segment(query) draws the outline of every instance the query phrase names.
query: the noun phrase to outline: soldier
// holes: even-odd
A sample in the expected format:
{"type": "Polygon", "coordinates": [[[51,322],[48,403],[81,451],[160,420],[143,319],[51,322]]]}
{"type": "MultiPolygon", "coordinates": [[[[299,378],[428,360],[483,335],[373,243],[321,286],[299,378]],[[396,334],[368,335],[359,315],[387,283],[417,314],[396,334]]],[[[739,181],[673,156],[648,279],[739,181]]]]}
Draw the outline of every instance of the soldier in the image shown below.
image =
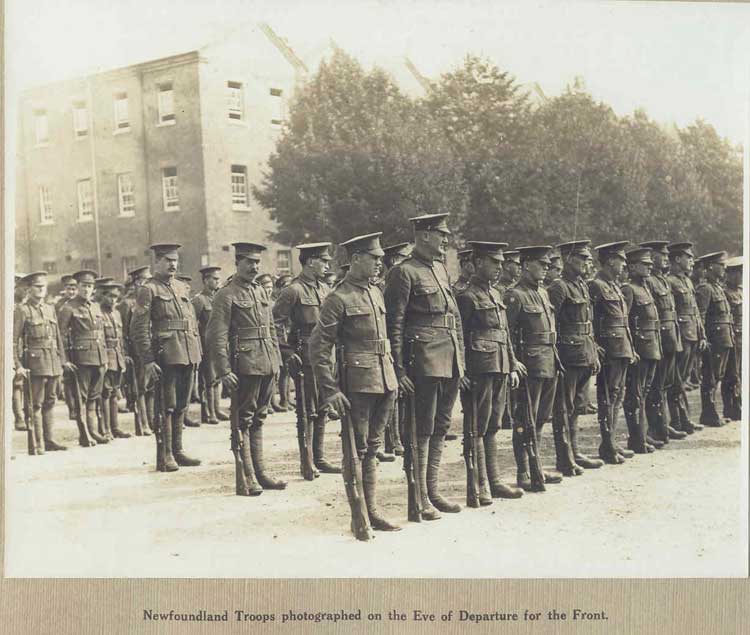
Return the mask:
{"type": "Polygon", "coordinates": [[[382,293],[371,281],[377,274],[383,252],[380,243],[381,232],[352,238],[342,244],[351,259],[351,268],[344,280],[326,297],[321,307],[319,319],[310,338],[310,356],[323,399],[340,413],[347,411],[354,431],[356,450],[362,462],[362,484],[370,524],[373,529],[383,531],[397,531],[401,528],[383,517],[377,505],[377,454],[383,439],[384,430],[393,407],[398,387],[386,331],[385,308],[382,293]],[[337,373],[333,367],[331,351],[334,346],[340,347],[344,368],[337,373]]]}
{"type": "Polygon", "coordinates": [[[132,360],[127,359],[124,347],[123,326],[120,312],[115,310],[115,306],[119,298],[123,285],[111,282],[100,286],[100,303],[103,319],[105,342],[107,353],[107,365],[103,383],[102,392],[101,409],[105,430],[109,430],[114,438],[130,438],[130,434],[120,429],[118,420],[117,391],[120,386],[127,362],[132,364],[132,360]]]}
{"type": "Polygon", "coordinates": [[[452,413],[460,384],[468,388],[469,382],[464,379],[463,335],[458,308],[450,288],[449,278],[443,260],[448,245],[450,232],[444,213],[423,215],[411,219],[415,235],[415,245],[411,256],[393,269],[388,277],[385,293],[388,331],[396,373],[401,391],[415,400],[417,443],[418,466],[423,520],[440,519],[440,512],[455,513],[461,510],[460,505],[448,501],[439,492],[438,479],[445,435],[450,425],[452,413]]]}
{"type": "Polygon", "coordinates": [[[730,352],[727,368],[721,388],[724,416],[732,420],[740,420],[742,412],[741,394],[742,382],[741,366],[742,360],[742,318],[743,292],[742,288],[743,258],[739,256],[727,260],[725,294],[730,305],[734,326],[734,345],[730,352]]]}
{"type": "Polygon", "coordinates": [[[54,420],[53,411],[56,395],[56,386],[62,371],[62,366],[67,360],[54,308],[43,301],[47,291],[47,272],[40,271],[26,275],[20,283],[29,289],[27,301],[15,307],[14,318],[13,347],[15,376],[30,382],[31,405],[31,420],[29,424],[34,428],[37,441],[36,454],[41,455],[48,451],[65,451],[67,447],[56,442],[53,435],[54,420]]]}
{"type": "Polygon", "coordinates": [[[459,264],[460,273],[458,279],[453,283],[452,288],[454,296],[456,296],[467,289],[471,278],[475,271],[473,260],[473,249],[469,248],[457,251],[457,256],[459,264]]]}
{"type": "Polygon", "coordinates": [[[491,505],[493,497],[506,498],[518,498],[523,494],[523,490],[511,487],[501,482],[497,453],[497,438],[502,413],[505,409],[509,389],[518,387],[520,373],[525,373],[525,366],[516,360],[508,331],[508,324],[502,297],[492,285],[500,270],[503,259],[502,251],[506,243],[467,241],[472,248],[474,272],[467,287],[456,299],[461,316],[465,349],[466,373],[471,382],[470,390],[461,393],[465,417],[475,417],[477,438],[476,457],[479,486],[479,502],[483,505],[491,505]],[[473,403],[476,403],[476,413],[472,413],[473,403]]]}
{"type": "MultiPolygon", "coordinates": [[[[278,383],[279,400],[277,405],[275,401],[272,401],[272,409],[276,412],[285,412],[293,410],[294,406],[290,402],[290,392],[289,375],[286,365],[286,359],[284,355],[284,351],[282,348],[282,363],[280,367],[280,371],[278,383]]],[[[274,286],[274,292],[272,296],[274,303],[283,289],[291,283],[292,277],[287,274],[279,276],[276,280],[274,286]]],[[[288,320],[275,321],[277,338],[280,343],[286,343],[289,329],[289,324],[288,320]]]]}
{"type": "MultiPolygon", "coordinates": [[[[77,296],[71,299],[61,308],[58,320],[68,360],[64,367],[74,374],[80,396],[80,402],[85,411],[80,413],[81,418],[85,417],[85,423],[89,437],[98,443],[107,443],[109,439],[97,432],[95,422],[97,418],[97,404],[101,398],[102,387],[108,359],[103,328],[103,316],[99,304],[92,299],[96,277],[96,272],[89,270],[81,270],[73,275],[78,284],[77,296]]],[[[79,440],[80,445],[87,445],[84,435],[80,435],[79,440]]]]}
{"type": "Polygon", "coordinates": [[[650,452],[663,446],[663,442],[650,438],[647,434],[646,399],[651,387],[658,363],[661,359],[661,346],[659,312],[645,280],[651,275],[653,264],[650,248],[636,247],[626,253],[630,277],[629,281],[622,286],[621,290],[627,305],[629,325],[636,355],[636,362],[628,367],[624,403],[624,410],[629,432],[628,448],[639,454],[650,452]]]}
{"type": "Polygon", "coordinates": [[[593,324],[595,337],[600,350],[602,366],[597,378],[597,393],[598,415],[602,440],[599,449],[599,457],[607,464],[622,464],[625,458],[632,458],[634,452],[619,445],[616,437],[618,413],[623,402],[625,385],[628,367],[637,361],[628,320],[628,307],[616,279],[622,275],[627,260],[623,249],[628,240],[599,245],[596,249],[601,268],[589,285],[589,293],[593,306],[593,324]]]}
{"type": "MultiPolygon", "coordinates": [[[[504,299],[514,351],[527,370],[523,388],[518,391],[515,417],[523,419],[528,426],[534,426],[538,445],[541,446],[541,434],[543,425],[551,416],[554,402],[559,366],[556,349],[556,331],[554,309],[542,284],[550,263],[549,254],[551,246],[530,246],[518,248],[522,265],[521,276],[517,283],[506,292],[504,299]]],[[[518,467],[517,485],[527,491],[544,491],[544,486],[537,488],[531,483],[527,453],[524,448],[523,429],[515,425],[513,433],[513,445],[518,467]]],[[[567,434],[563,428],[554,430],[557,462],[563,466],[569,459],[567,434]]],[[[563,478],[558,474],[544,472],[544,484],[559,484],[563,478]]]]}
{"type": "Polygon", "coordinates": [[[273,307],[274,321],[290,322],[290,330],[287,342],[281,342],[281,348],[289,358],[288,365],[291,375],[296,376],[298,368],[303,370],[305,387],[298,387],[297,400],[304,391],[308,417],[313,420],[313,445],[314,465],[321,473],[341,474],[341,468],[326,461],[324,446],[326,422],[329,409],[321,401],[309,358],[308,343],[309,337],[318,319],[321,303],[330,290],[322,281],[328,271],[331,258],[329,251],[330,243],[310,243],[296,246],[299,251],[299,260],[302,266],[302,272],[291,284],[282,290],[273,307]]]}
{"type": "Polygon", "coordinates": [[[179,258],[180,244],[155,244],[150,246],[155,258],[154,275],[139,287],[130,325],[130,338],[143,371],[144,385],[150,388],[159,382],[162,424],[162,438],[165,450],[164,471],[176,471],[181,466],[199,466],[201,461],[184,453],[182,440],[183,426],[191,392],[194,369],[201,359],[201,350],[195,315],[189,297],[189,289],[185,284],[175,279],[179,258]]]}
{"type": "Polygon", "coordinates": [[[593,315],[589,293],[585,278],[592,259],[589,240],[578,240],[557,245],[563,262],[561,276],[551,283],[547,291],[555,312],[557,331],[557,346],[560,359],[565,371],[558,379],[556,406],[553,416],[561,419],[557,426],[567,432],[573,457],[568,464],[557,465],[558,470],[573,475],[587,469],[597,469],[604,465],[602,460],[591,458],[580,451],[578,440],[578,418],[581,404],[587,401],[587,392],[591,377],[597,375],[601,369],[597,344],[594,338],[592,319],[593,315]]]}
{"type": "Polygon", "coordinates": [[[203,287],[202,291],[193,297],[192,302],[198,324],[198,330],[204,355],[199,367],[199,377],[201,401],[202,403],[201,422],[213,425],[217,425],[220,421],[226,421],[230,419],[220,408],[220,399],[221,393],[220,386],[215,381],[211,371],[206,342],[206,328],[212,313],[213,299],[220,285],[219,266],[207,265],[198,270],[202,277],[203,287]]]}
{"type": "Polygon", "coordinates": [[[560,278],[563,268],[563,264],[561,255],[557,249],[556,249],[550,253],[550,266],[544,280],[543,284],[548,290],[552,283],[560,278]]]}
{"type": "MultiPolygon", "coordinates": [[[[501,297],[504,297],[507,290],[517,282],[520,276],[521,269],[520,256],[518,250],[504,250],[503,255],[504,259],[502,268],[497,280],[493,285],[499,292],[501,297]]],[[[502,429],[513,429],[512,416],[515,411],[514,405],[517,397],[517,389],[508,391],[508,397],[505,410],[502,414],[502,429]]]]}
{"type": "Polygon", "coordinates": [[[258,276],[257,279],[258,284],[264,289],[269,297],[272,297],[274,289],[274,285],[272,276],[267,273],[263,273],[258,276]]]}
{"type": "Polygon", "coordinates": [[[648,437],[666,444],[670,439],[684,439],[688,433],[675,429],[671,424],[670,412],[667,403],[667,394],[672,391],[677,379],[676,361],[678,353],[683,350],[678,326],[674,295],[666,275],[669,269],[669,260],[668,241],[656,240],[641,243],[641,247],[652,249],[653,270],[651,275],[644,281],[655,302],[660,323],[661,357],[657,365],[651,388],[646,399],[646,413],[648,421],[648,437]]]}
{"type": "Polygon", "coordinates": [[[699,423],[693,423],[690,419],[686,392],[694,359],[706,346],[705,332],[696,301],[695,292],[690,274],[693,270],[694,256],[692,249],[693,244],[689,242],[677,242],[668,245],[671,272],[667,277],[674,297],[682,349],[676,353],[676,381],[667,395],[671,421],[674,428],[690,434],[704,427],[699,423]]]}
{"type": "Polygon", "coordinates": [[[60,277],[63,288],[61,296],[55,304],[55,309],[56,315],[59,315],[60,308],[69,300],[77,295],[77,283],[72,275],[66,274],[60,277]]]}
{"type": "MultiPolygon", "coordinates": [[[[13,379],[12,386],[12,408],[14,416],[14,426],[16,431],[27,431],[27,426],[24,417],[24,380],[23,376],[16,374],[13,379]]],[[[26,275],[16,273],[14,280],[14,317],[17,308],[25,304],[28,288],[22,281],[26,275]]]]}
{"type": "Polygon", "coordinates": [[[708,340],[708,346],[702,355],[701,410],[700,423],[705,426],[719,427],[728,422],[719,416],[715,403],[716,387],[723,381],[730,353],[734,347],[734,322],[730,305],[721,284],[724,280],[727,257],[726,252],[722,251],[702,256],[707,279],[697,287],[695,293],[698,307],[708,340]]]}
{"type": "Polygon", "coordinates": [[[234,242],[236,271],[231,282],[218,290],[213,299],[213,308],[206,332],[206,342],[212,372],[235,396],[231,402],[233,450],[239,453],[240,461],[236,462],[236,469],[243,472],[237,475],[241,481],[243,474],[249,489],[236,491],[238,495],[260,495],[264,489],[279,490],[286,488],[286,482],[272,478],[266,471],[263,453],[263,424],[270,406],[281,360],[271,308],[271,296],[255,280],[264,246],[247,242],[234,242]]]}

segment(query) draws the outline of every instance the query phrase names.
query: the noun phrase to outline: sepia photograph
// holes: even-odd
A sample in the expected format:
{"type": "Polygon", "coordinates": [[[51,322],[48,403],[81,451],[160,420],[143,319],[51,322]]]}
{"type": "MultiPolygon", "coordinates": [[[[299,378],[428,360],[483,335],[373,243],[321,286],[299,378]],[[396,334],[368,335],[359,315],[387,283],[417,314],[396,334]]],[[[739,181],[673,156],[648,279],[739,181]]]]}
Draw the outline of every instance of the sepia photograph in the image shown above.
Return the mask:
{"type": "Polygon", "coordinates": [[[184,0],[180,3],[5,0],[5,109],[3,473],[5,578],[345,578],[380,579],[747,578],[748,569],[747,373],[745,283],[750,6],[741,3],[578,1],[408,1],[184,0]]]}

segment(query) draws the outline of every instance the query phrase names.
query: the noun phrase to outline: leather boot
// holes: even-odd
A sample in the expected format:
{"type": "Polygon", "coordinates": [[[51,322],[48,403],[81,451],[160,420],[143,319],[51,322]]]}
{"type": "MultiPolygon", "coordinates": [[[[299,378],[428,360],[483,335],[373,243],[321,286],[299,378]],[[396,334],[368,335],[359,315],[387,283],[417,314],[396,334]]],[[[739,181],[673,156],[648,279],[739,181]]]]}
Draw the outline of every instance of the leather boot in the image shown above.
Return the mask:
{"type": "Polygon", "coordinates": [[[263,447],[263,428],[259,425],[253,425],[249,430],[249,437],[251,452],[252,463],[255,473],[258,482],[263,489],[276,490],[282,490],[286,488],[287,482],[272,477],[266,473],[264,464],[263,447]]]}
{"type": "MultiPolygon", "coordinates": [[[[110,413],[110,419],[109,424],[114,438],[130,438],[131,434],[124,431],[119,428],[117,401],[113,399],[109,401],[110,413]]],[[[105,402],[105,409],[107,405],[105,402]]]]}
{"type": "Polygon", "coordinates": [[[556,484],[561,483],[563,479],[562,475],[550,472],[545,472],[542,468],[541,457],[542,439],[543,425],[538,425],[536,428],[537,454],[537,459],[540,471],[542,472],[545,484],[556,484]]]}
{"type": "Polygon", "coordinates": [[[639,416],[639,412],[637,408],[625,408],[625,417],[629,435],[628,437],[627,448],[633,451],[637,454],[643,454],[647,453],[645,435],[640,425],[639,416]]]}
{"type": "Polygon", "coordinates": [[[41,411],[34,409],[32,412],[30,425],[33,426],[37,443],[35,451],[33,454],[38,455],[45,455],[45,440],[43,430],[41,411]]]}
{"type": "Polygon", "coordinates": [[[146,403],[146,397],[141,393],[136,403],[136,410],[138,411],[141,428],[143,436],[151,436],[152,431],[149,418],[147,414],[146,403]]]}
{"type": "Polygon", "coordinates": [[[546,490],[543,484],[535,485],[531,483],[528,456],[524,444],[522,434],[522,428],[516,426],[513,430],[512,441],[517,470],[517,486],[524,491],[532,491],[541,492],[546,490]]]}
{"type": "Polygon", "coordinates": [[[164,451],[165,457],[162,471],[169,472],[177,471],[179,467],[173,454],[173,438],[174,420],[175,416],[174,413],[166,413],[162,422],[163,430],[162,434],[164,446],[164,451]]]}
{"type": "Polygon", "coordinates": [[[67,450],[67,446],[56,443],[53,438],[54,417],[52,408],[43,409],[43,407],[41,414],[43,429],[43,433],[42,437],[44,442],[44,446],[47,451],[63,451],[67,450]]]}
{"type": "Polygon", "coordinates": [[[565,423],[561,421],[557,422],[553,421],[553,434],[556,457],[556,469],[564,475],[569,477],[583,474],[584,469],[577,465],[573,459],[573,454],[569,442],[565,433],[565,423]]]}
{"type": "Polygon", "coordinates": [[[699,421],[702,426],[715,427],[720,427],[724,425],[724,421],[719,416],[715,406],[715,389],[708,390],[704,389],[701,389],[701,401],[702,407],[699,421]]]}
{"type": "Polygon", "coordinates": [[[376,455],[378,460],[381,462],[395,462],[396,458],[395,454],[390,453],[379,450],[376,455]]]}
{"type": "Polygon", "coordinates": [[[646,445],[649,446],[649,445],[656,449],[661,449],[665,446],[665,442],[654,438],[647,434],[646,437],[646,445]]]}
{"type": "MultiPolygon", "coordinates": [[[[399,428],[399,417],[395,411],[389,423],[389,426],[393,441],[393,451],[396,456],[402,456],[404,451],[399,428]]],[[[399,408],[399,403],[398,400],[394,406],[394,411],[399,408]]]]}
{"type": "Polygon", "coordinates": [[[134,421],[134,431],[136,436],[144,436],[142,420],[141,416],[142,414],[137,400],[133,405],[134,421]]]}
{"type": "Polygon", "coordinates": [[[576,416],[571,417],[569,433],[570,433],[570,444],[575,463],[582,468],[587,469],[597,469],[603,466],[604,462],[602,460],[592,458],[582,453],[579,448],[578,441],[578,417],[576,416]]]}
{"type": "Polygon", "coordinates": [[[429,451],[426,476],[428,496],[433,506],[441,512],[448,513],[457,513],[461,511],[460,505],[447,501],[438,491],[439,471],[444,444],[444,439],[442,435],[432,435],[429,440],[429,451]]]}
{"type": "Polygon", "coordinates": [[[212,386],[208,386],[204,388],[204,407],[207,415],[204,423],[211,425],[218,425],[219,421],[215,412],[215,401],[213,397],[215,390],[212,386]]]}
{"type": "Polygon", "coordinates": [[[97,426],[99,434],[103,437],[109,440],[113,440],[114,439],[109,428],[109,409],[104,407],[104,400],[101,396],[97,401],[95,410],[97,419],[97,426]]]}
{"type": "Polygon", "coordinates": [[[376,458],[368,454],[364,458],[362,462],[362,476],[364,495],[370,523],[373,530],[384,531],[400,531],[401,527],[389,521],[381,515],[377,505],[377,468],[378,462],[376,458]]]}
{"type": "Polygon", "coordinates": [[[23,413],[23,391],[20,387],[14,386],[12,392],[12,408],[14,416],[14,426],[16,431],[27,431],[27,427],[23,413]]]}
{"type": "MultiPolygon", "coordinates": [[[[393,450],[394,450],[393,440],[391,432],[390,418],[384,429],[384,436],[383,434],[384,442],[384,453],[389,454],[394,454],[393,450]]],[[[379,456],[378,459],[382,461],[379,456]]]]}
{"type": "Polygon", "coordinates": [[[258,496],[263,493],[263,488],[257,480],[254,466],[251,437],[249,428],[245,428],[241,433],[242,442],[240,450],[241,462],[247,488],[244,492],[236,492],[237,495],[246,496],[258,496]]]}
{"type": "Polygon", "coordinates": [[[442,517],[437,509],[433,506],[428,495],[427,482],[427,475],[429,452],[429,448],[431,436],[419,436],[417,440],[417,447],[419,471],[418,475],[421,498],[422,513],[421,514],[422,519],[427,521],[439,519],[442,517]]]}
{"type": "Polygon", "coordinates": [[[88,429],[89,435],[93,440],[100,444],[105,444],[109,442],[109,439],[99,434],[97,430],[97,425],[96,402],[86,402],[86,425],[88,429]]]}
{"type": "Polygon", "coordinates": [[[508,486],[500,481],[500,472],[498,464],[497,449],[497,433],[487,433],[483,438],[482,442],[477,444],[483,446],[484,461],[486,470],[486,476],[492,497],[512,499],[521,497],[523,494],[523,490],[518,488],[508,486]]]}
{"type": "Polygon", "coordinates": [[[485,455],[485,449],[483,441],[480,436],[476,441],[476,468],[478,473],[479,489],[479,494],[478,499],[481,506],[488,506],[492,504],[492,496],[489,485],[487,465],[485,455]]]}
{"type": "Polygon", "coordinates": [[[201,423],[200,424],[200,420],[195,420],[191,419],[187,413],[188,412],[185,412],[184,417],[184,426],[187,427],[195,428],[200,427],[201,423]]]}
{"type": "Polygon", "coordinates": [[[672,426],[668,426],[668,433],[669,439],[674,440],[679,440],[683,439],[687,437],[687,432],[673,428],[672,426]]]}
{"type": "Polygon", "coordinates": [[[214,414],[218,421],[229,421],[230,417],[225,411],[221,410],[220,404],[221,392],[221,388],[222,384],[218,384],[212,388],[212,392],[214,400],[213,407],[214,414]]]}
{"type": "Polygon", "coordinates": [[[326,419],[327,415],[324,413],[319,415],[315,418],[313,432],[313,451],[314,465],[321,473],[336,474],[342,473],[341,467],[336,466],[328,462],[325,457],[324,447],[326,419]]]}
{"type": "Polygon", "coordinates": [[[185,417],[185,410],[174,414],[172,424],[172,452],[174,459],[179,466],[189,466],[187,467],[198,466],[202,463],[200,460],[189,456],[184,453],[182,441],[183,425],[185,417]]]}

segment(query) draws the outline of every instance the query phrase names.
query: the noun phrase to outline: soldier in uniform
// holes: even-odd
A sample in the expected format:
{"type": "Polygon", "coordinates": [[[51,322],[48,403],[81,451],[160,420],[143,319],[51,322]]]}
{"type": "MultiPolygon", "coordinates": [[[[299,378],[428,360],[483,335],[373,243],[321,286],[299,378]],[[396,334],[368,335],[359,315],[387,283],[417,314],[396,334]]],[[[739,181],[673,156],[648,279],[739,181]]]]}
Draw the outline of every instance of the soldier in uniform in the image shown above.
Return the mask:
{"type": "Polygon", "coordinates": [[[271,296],[255,280],[264,246],[247,242],[234,242],[236,271],[231,281],[217,292],[213,299],[213,308],[206,332],[206,343],[213,375],[227,387],[228,391],[237,393],[232,405],[231,417],[237,421],[238,430],[234,431],[242,436],[239,449],[242,460],[237,469],[242,469],[249,488],[247,494],[258,495],[265,489],[279,490],[286,488],[286,483],[270,476],[266,471],[263,452],[263,424],[270,407],[281,360],[271,307],[271,296]]]}
{"type": "Polygon", "coordinates": [[[201,348],[195,316],[189,297],[189,287],[175,278],[179,260],[180,244],[155,244],[150,246],[155,258],[154,275],[139,287],[130,325],[130,338],[142,369],[145,386],[150,387],[159,381],[162,410],[162,437],[165,449],[164,471],[176,471],[181,466],[200,466],[200,460],[189,456],[183,450],[182,436],[185,416],[190,398],[194,369],[201,359],[201,348]]]}
{"type": "Polygon", "coordinates": [[[77,295],[77,283],[72,275],[66,274],[60,277],[63,288],[61,296],[55,304],[55,312],[59,315],[60,308],[69,300],[77,295]]]}
{"type": "MultiPolygon", "coordinates": [[[[98,443],[107,443],[109,439],[99,434],[96,428],[97,414],[97,404],[101,398],[102,387],[108,359],[103,328],[103,316],[99,304],[92,300],[95,286],[96,273],[89,270],[82,270],[73,275],[78,284],[78,295],[71,299],[61,308],[58,319],[68,361],[65,367],[75,374],[80,392],[80,403],[85,409],[85,413],[80,413],[81,417],[85,417],[85,424],[91,439],[98,443]]],[[[82,445],[86,442],[80,437],[79,441],[82,445]]]]}
{"type": "Polygon", "coordinates": [[[650,452],[663,446],[663,442],[650,438],[647,433],[646,400],[651,388],[658,363],[662,355],[659,315],[657,307],[646,281],[651,275],[653,264],[650,248],[636,247],[626,252],[630,278],[621,288],[627,306],[630,331],[633,339],[637,361],[628,367],[624,403],[624,410],[629,432],[628,448],[639,454],[650,452]]]}
{"type": "Polygon", "coordinates": [[[550,254],[550,266],[548,270],[543,283],[544,287],[548,289],[553,282],[559,279],[563,270],[563,264],[561,255],[556,247],[550,254]]]}
{"type": "Polygon", "coordinates": [[[719,416],[715,402],[716,390],[718,385],[724,378],[730,353],[734,347],[734,323],[731,308],[721,283],[724,281],[727,256],[725,251],[708,254],[702,257],[705,266],[706,280],[697,287],[695,292],[697,305],[705,327],[708,345],[702,356],[701,409],[700,423],[705,426],[719,427],[728,422],[719,416]]]}
{"type": "Polygon", "coordinates": [[[356,450],[362,462],[362,483],[371,528],[382,531],[397,531],[401,528],[383,517],[377,505],[377,454],[383,440],[384,430],[393,408],[398,387],[386,331],[385,308],[382,293],[371,281],[377,274],[384,251],[380,245],[381,232],[352,238],[342,244],[351,259],[351,268],[344,280],[326,297],[321,307],[319,319],[310,338],[310,356],[323,399],[340,413],[348,411],[354,434],[356,450]],[[344,378],[333,367],[331,351],[334,346],[342,348],[344,378]]]}
{"type": "Polygon", "coordinates": [[[274,288],[273,280],[272,276],[268,273],[263,273],[258,276],[257,279],[258,284],[264,289],[269,297],[272,297],[274,288]]]}
{"type": "Polygon", "coordinates": [[[508,498],[519,498],[524,491],[501,483],[497,452],[497,437],[500,427],[500,418],[505,408],[509,390],[518,386],[520,373],[525,373],[525,367],[516,359],[510,339],[504,303],[498,291],[492,285],[498,274],[503,260],[502,249],[508,247],[506,243],[467,241],[472,248],[474,271],[467,287],[456,299],[461,316],[465,349],[466,373],[471,382],[471,389],[461,393],[464,417],[475,417],[478,438],[476,462],[479,480],[479,502],[483,505],[491,505],[493,497],[508,498]],[[476,398],[476,414],[471,412],[476,398]]]}
{"type": "MultiPolygon", "coordinates": [[[[517,282],[520,276],[521,269],[520,256],[518,250],[504,250],[503,255],[504,259],[502,268],[497,279],[493,284],[500,294],[503,298],[507,290],[517,282]]],[[[505,409],[502,415],[502,421],[501,425],[502,429],[513,429],[512,417],[515,411],[515,405],[517,394],[517,389],[510,389],[508,392],[508,397],[505,409]]]]}
{"type": "Polygon", "coordinates": [[[562,419],[556,426],[567,431],[572,457],[568,464],[563,463],[556,467],[564,473],[572,475],[587,469],[597,469],[604,465],[601,460],[589,457],[580,450],[578,442],[578,418],[580,410],[578,404],[585,403],[590,379],[599,373],[601,366],[592,323],[593,313],[585,276],[592,260],[589,240],[577,240],[558,245],[563,265],[561,276],[548,287],[547,291],[555,312],[558,337],[557,343],[559,358],[566,371],[558,378],[556,406],[552,416],[562,419]]]}
{"type": "Polygon", "coordinates": [[[695,423],[690,420],[686,392],[694,359],[706,346],[705,332],[696,301],[694,286],[690,277],[694,264],[693,244],[689,242],[677,242],[668,245],[671,270],[667,278],[674,296],[682,350],[676,353],[676,380],[667,394],[671,422],[674,428],[690,434],[704,427],[699,423],[695,423]]]}
{"type": "MultiPolygon", "coordinates": [[[[523,388],[518,391],[515,417],[524,419],[526,425],[534,426],[540,447],[543,424],[551,417],[560,367],[556,347],[556,330],[554,309],[542,284],[550,263],[549,254],[551,246],[528,246],[519,248],[522,270],[521,276],[517,283],[506,292],[504,299],[514,351],[527,370],[523,388]]],[[[513,445],[518,467],[517,485],[527,491],[533,491],[529,470],[528,457],[524,448],[523,429],[515,425],[513,433],[513,445]]],[[[558,465],[565,465],[570,456],[566,431],[558,426],[554,432],[556,441],[555,446],[558,465]]],[[[544,483],[553,484],[562,482],[562,476],[551,472],[544,472],[544,483]]]]}
{"type": "Polygon", "coordinates": [[[330,243],[311,243],[295,246],[299,251],[299,260],[302,265],[302,272],[291,284],[282,290],[273,307],[274,321],[279,322],[289,322],[290,329],[287,341],[280,344],[283,354],[289,358],[288,365],[294,376],[296,368],[301,368],[304,373],[304,388],[308,415],[313,421],[313,451],[315,468],[323,473],[341,473],[341,468],[328,462],[325,456],[324,446],[326,423],[330,409],[322,403],[309,359],[308,340],[313,328],[317,322],[322,302],[331,289],[321,281],[328,271],[331,258],[329,251],[330,243]]]}
{"type": "Polygon", "coordinates": [[[442,259],[448,246],[450,231],[446,222],[447,214],[430,214],[411,218],[415,234],[415,245],[411,255],[389,273],[385,291],[388,331],[395,368],[401,391],[415,399],[418,464],[423,520],[440,519],[440,512],[455,513],[460,511],[461,506],[445,499],[439,492],[438,477],[446,433],[450,425],[452,413],[460,384],[468,388],[469,381],[464,379],[464,348],[460,314],[451,290],[447,271],[442,259]]]}
{"type": "Polygon", "coordinates": [[[725,294],[730,305],[734,326],[734,345],[730,352],[725,375],[721,384],[721,388],[724,416],[732,420],[740,420],[742,412],[741,394],[742,382],[741,366],[742,360],[742,342],[743,292],[742,288],[743,258],[739,256],[727,260],[725,294]]]}
{"type": "Polygon", "coordinates": [[[66,451],[67,447],[56,442],[53,433],[54,423],[53,410],[56,397],[57,383],[62,373],[62,366],[67,360],[54,308],[43,301],[47,290],[47,272],[40,271],[26,275],[20,283],[29,289],[28,298],[25,302],[16,306],[14,316],[13,348],[15,376],[30,382],[31,404],[31,420],[28,424],[33,426],[38,442],[35,454],[44,454],[45,450],[50,451],[66,451]]]}
{"type": "Polygon", "coordinates": [[[616,279],[622,275],[627,260],[623,250],[628,240],[599,245],[596,249],[601,267],[589,285],[589,295],[592,301],[594,318],[593,322],[595,338],[600,349],[602,366],[597,378],[597,393],[598,415],[602,440],[599,449],[599,457],[609,464],[622,464],[625,458],[631,458],[634,452],[619,445],[616,438],[618,413],[623,401],[628,366],[637,361],[628,319],[628,307],[616,279]]]}
{"type": "MultiPolygon", "coordinates": [[[[20,375],[15,375],[12,384],[12,408],[14,416],[14,426],[16,431],[26,431],[27,427],[24,418],[24,378],[20,375]]],[[[16,273],[14,279],[14,315],[17,308],[25,303],[28,290],[28,287],[22,282],[26,274],[20,274],[16,273]]]]}
{"type": "MultiPolygon", "coordinates": [[[[279,395],[278,404],[272,400],[272,409],[276,412],[286,412],[295,409],[290,403],[290,392],[289,375],[286,363],[285,351],[282,348],[282,363],[280,369],[278,384],[278,391],[279,395]]],[[[274,285],[274,292],[271,299],[275,302],[282,290],[292,282],[292,276],[285,274],[277,278],[274,285]]],[[[280,320],[275,322],[277,338],[280,343],[286,343],[289,329],[289,320],[280,320]]]]}
{"type": "Polygon", "coordinates": [[[457,256],[459,264],[460,273],[458,279],[453,283],[452,288],[454,296],[456,296],[467,289],[471,278],[475,271],[473,260],[473,249],[469,248],[457,251],[457,256]]]}
{"type": "Polygon", "coordinates": [[[102,388],[101,410],[104,421],[104,430],[110,430],[113,438],[130,438],[130,434],[120,429],[118,420],[117,391],[121,384],[127,363],[132,363],[132,360],[127,359],[124,347],[123,326],[120,312],[114,309],[120,295],[123,285],[111,282],[100,286],[100,304],[102,312],[105,341],[107,356],[107,365],[102,388]]]}
{"type": "Polygon", "coordinates": [[[646,414],[648,421],[648,437],[666,444],[670,439],[684,439],[688,433],[675,429],[671,424],[670,412],[667,403],[667,394],[672,391],[677,378],[676,362],[677,356],[683,349],[678,326],[674,295],[666,275],[669,269],[669,260],[668,241],[656,240],[641,243],[641,247],[652,249],[653,270],[651,275],[644,281],[655,302],[659,317],[661,344],[661,358],[658,362],[652,384],[646,399],[646,414]]]}

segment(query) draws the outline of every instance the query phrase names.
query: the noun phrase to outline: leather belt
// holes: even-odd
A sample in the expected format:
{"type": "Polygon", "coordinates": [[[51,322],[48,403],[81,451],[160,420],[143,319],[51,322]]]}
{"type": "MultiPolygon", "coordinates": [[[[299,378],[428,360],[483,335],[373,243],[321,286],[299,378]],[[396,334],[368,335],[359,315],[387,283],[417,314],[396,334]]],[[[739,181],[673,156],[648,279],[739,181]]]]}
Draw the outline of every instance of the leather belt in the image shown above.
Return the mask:
{"type": "Polygon", "coordinates": [[[182,320],[164,320],[155,324],[155,331],[188,331],[188,320],[182,320]]]}
{"type": "Polygon", "coordinates": [[[490,328],[486,329],[477,329],[471,333],[472,339],[477,340],[475,339],[485,340],[503,343],[507,341],[507,332],[505,329],[495,328],[490,328]]]}
{"type": "Polygon", "coordinates": [[[420,326],[438,328],[443,328],[451,330],[455,330],[457,326],[454,314],[430,314],[412,313],[407,316],[406,323],[407,326],[420,326]]]}
{"type": "Polygon", "coordinates": [[[556,338],[557,334],[554,330],[549,332],[541,332],[524,334],[524,343],[527,345],[554,345],[556,342],[556,338]]]}
{"type": "Polygon", "coordinates": [[[623,317],[604,317],[602,321],[602,327],[606,329],[617,328],[625,328],[628,326],[627,319],[623,317]]]}
{"type": "Polygon", "coordinates": [[[391,352],[390,341],[387,339],[374,339],[372,340],[361,340],[354,342],[347,342],[345,345],[345,353],[369,353],[381,355],[387,354],[391,352]]]}
{"type": "Polygon", "coordinates": [[[661,322],[672,322],[676,321],[677,315],[675,311],[670,309],[666,309],[659,313],[659,318],[661,322]]]}
{"type": "Polygon", "coordinates": [[[254,340],[271,339],[271,330],[269,325],[262,325],[264,326],[246,327],[238,327],[236,333],[237,337],[240,341],[247,340],[254,340]]]}
{"type": "Polygon", "coordinates": [[[655,331],[659,330],[659,320],[639,320],[636,325],[636,330],[641,331],[655,331]]]}
{"type": "Polygon", "coordinates": [[[567,322],[559,324],[559,332],[561,336],[574,335],[590,335],[592,332],[592,323],[587,321],[588,322],[567,322]]]}

